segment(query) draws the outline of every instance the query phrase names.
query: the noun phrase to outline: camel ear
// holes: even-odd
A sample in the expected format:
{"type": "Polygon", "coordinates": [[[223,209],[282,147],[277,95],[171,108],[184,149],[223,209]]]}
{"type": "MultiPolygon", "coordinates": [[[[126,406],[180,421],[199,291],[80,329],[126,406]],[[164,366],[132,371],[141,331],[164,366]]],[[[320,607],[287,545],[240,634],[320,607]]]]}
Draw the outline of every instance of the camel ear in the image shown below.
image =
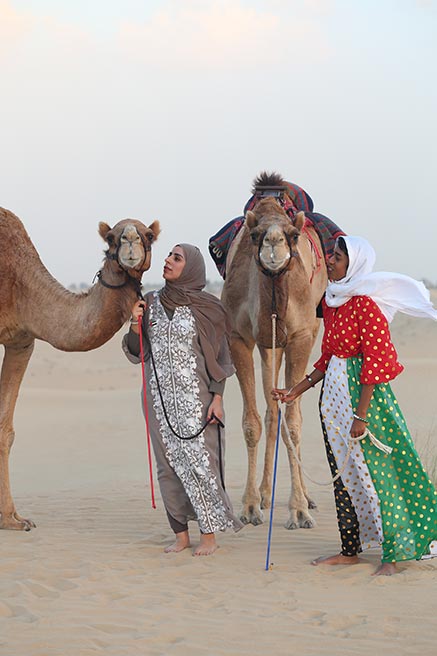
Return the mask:
{"type": "Polygon", "coordinates": [[[250,230],[251,229],[253,228],[257,225],[256,217],[255,213],[249,210],[246,213],[245,218],[246,224],[250,230]]]}
{"type": "Polygon", "coordinates": [[[160,234],[161,230],[159,221],[155,220],[153,223],[148,226],[152,231],[154,235],[155,240],[157,239],[159,234],[160,234]]]}
{"type": "Polygon", "coordinates": [[[99,229],[98,231],[100,236],[106,241],[106,237],[111,228],[107,223],[103,222],[99,222],[99,229]]]}
{"type": "Polygon", "coordinates": [[[305,214],[303,211],[299,211],[295,216],[294,225],[300,232],[306,220],[305,214]]]}

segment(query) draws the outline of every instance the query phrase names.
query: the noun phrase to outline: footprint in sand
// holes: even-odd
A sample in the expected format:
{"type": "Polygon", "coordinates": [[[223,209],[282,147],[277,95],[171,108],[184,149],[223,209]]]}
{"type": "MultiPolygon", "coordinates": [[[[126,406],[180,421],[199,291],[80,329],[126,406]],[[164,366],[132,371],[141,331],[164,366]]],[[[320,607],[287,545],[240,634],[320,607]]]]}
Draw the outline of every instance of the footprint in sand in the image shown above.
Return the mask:
{"type": "Polygon", "coordinates": [[[33,595],[39,598],[58,598],[60,593],[52,588],[46,587],[46,586],[31,580],[26,580],[21,583],[25,586],[31,591],[33,595]]]}
{"type": "Polygon", "coordinates": [[[337,615],[330,617],[329,616],[325,622],[325,626],[335,630],[341,631],[353,629],[353,628],[367,624],[368,618],[364,615],[354,615],[348,614],[347,616],[343,616],[337,615]]]}
{"type": "Polygon", "coordinates": [[[26,608],[21,606],[17,606],[5,604],[9,607],[13,617],[23,622],[31,623],[36,621],[40,619],[40,618],[34,615],[26,608]]]}
{"type": "Polygon", "coordinates": [[[125,626],[113,624],[94,624],[89,626],[93,628],[103,632],[104,633],[112,635],[113,634],[127,634],[132,635],[137,633],[135,627],[129,626],[125,626]]]}
{"type": "Polygon", "coordinates": [[[2,602],[0,602],[0,617],[12,617],[13,615],[13,611],[12,611],[10,606],[2,602]]]}
{"type": "Polygon", "coordinates": [[[327,617],[327,613],[319,610],[315,610],[311,611],[301,611],[294,614],[293,618],[298,622],[303,624],[307,624],[311,625],[318,626],[325,624],[325,618],[327,617]]]}

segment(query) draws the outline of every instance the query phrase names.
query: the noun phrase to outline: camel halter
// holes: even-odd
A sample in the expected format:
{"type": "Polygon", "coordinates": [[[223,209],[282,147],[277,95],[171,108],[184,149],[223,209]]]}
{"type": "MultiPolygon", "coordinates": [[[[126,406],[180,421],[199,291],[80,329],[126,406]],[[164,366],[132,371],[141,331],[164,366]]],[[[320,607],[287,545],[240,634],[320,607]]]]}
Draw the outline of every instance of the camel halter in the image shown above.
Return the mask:
{"type": "MultiPolygon", "coordinates": [[[[141,294],[141,285],[139,281],[131,276],[128,271],[128,268],[121,264],[118,258],[121,245],[121,241],[120,241],[114,253],[109,253],[109,251],[105,251],[105,258],[110,261],[116,261],[121,271],[122,271],[126,274],[126,278],[124,282],[118,285],[113,285],[103,280],[102,274],[102,270],[99,270],[96,274],[93,281],[93,283],[96,277],[100,283],[105,287],[111,289],[119,289],[124,287],[132,280],[136,285],[136,289],[137,293],[141,294]]],[[[144,252],[144,256],[141,262],[141,268],[146,260],[147,254],[151,252],[153,238],[152,234],[148,234],[148,241],[140,232],[136,231],[142,242],[144,252]]]]}
{"type": "Polygon", "coordinates": [[[297,251],[293,251],[293,249],[290,235],[285,233],[285,238],[287,242],[290,256],[286,263],[280,270],[276,271],[272,271],[265,266],[262,261],[260,255],[261,250],[267,230],[260,234],[258,245],[257,256],[255,259],[255,263],[263,274],[273,279],[283,275],[288,269],[293,257],[297,257],[298,255],[297,251]]]}
{"type": "MultiPolygon", "coordinates": [[[[153,239],[153,235],[148,233],[147,242],[145,237],[141,233],[136,230],[139,237],[140,237],[143,247],[144,252],[144,256],[141,262],[141,266],[143,265],[147,256],[147,253],[151,252],[151,247],[153,239]]],[[[109,260],[114,260],[118,262],[119,267],[123,270],[129,275],[126,267],[121,264],[118,259],[119,253],[121,246],[121,240],[120,240],[114,253],[105,252],[105,257],[109,260]]]]}
{"type": "Polygon", "coordinates": [[[136,279],[132,277],[124,270],[127,277],[124,282],[118,285],[113,285],[103,280],[102,270],[99,270],[94,276],[93,283],[97,277],[99,283],[106,288],[113,289],[120,289],[126,287],[131,281],[133,285],[137,294],[141,292],[141,283],[136,279]]]}

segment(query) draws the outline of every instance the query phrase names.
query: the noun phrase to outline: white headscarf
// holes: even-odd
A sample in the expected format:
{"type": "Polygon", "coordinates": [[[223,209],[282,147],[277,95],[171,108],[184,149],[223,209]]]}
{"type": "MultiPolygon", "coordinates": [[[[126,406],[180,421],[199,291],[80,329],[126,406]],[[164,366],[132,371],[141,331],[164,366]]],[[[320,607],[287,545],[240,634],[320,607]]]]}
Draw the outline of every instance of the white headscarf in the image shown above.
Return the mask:
{"type": "Polygon", "coordinates": [[[349,262],[345,277],[341,280],[329,283],[326,292],[326,302],[329,307],[338,307],[342,305],[354,296],[363,295],[371,297],[377,304],[390,323],[397,311],[417,317],[431,318],[437,321],[437,311],[433,306],[430,300],[430,293],[423,283],[401,274],[386,272],[372,272],[376,257],[373,247],[363,238],[355,236],[343,236],[347,247],[349,262]]]}

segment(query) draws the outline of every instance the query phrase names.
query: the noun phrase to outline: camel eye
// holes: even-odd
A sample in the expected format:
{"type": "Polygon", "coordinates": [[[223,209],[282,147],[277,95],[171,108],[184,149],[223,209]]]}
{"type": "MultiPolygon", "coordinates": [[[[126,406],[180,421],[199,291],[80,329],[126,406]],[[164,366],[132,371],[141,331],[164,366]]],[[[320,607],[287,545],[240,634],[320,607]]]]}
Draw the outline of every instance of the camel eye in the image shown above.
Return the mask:
{"type": "Polygon", "coordinates": [[[148,238],[149,242],[152,242],[154,238],[154,235],[152,233],[148,233],[147,236],[147,240],[148,238]]]}
{"type": "Polygon", "coordinates": [[[252,242],[252,243],[256,244],[258,241],[259,236],[257,232],[253,231],[250,235],[252,242]]]}
{"type": "Polygon", "coordinates": [[[108,233],[106,236],[106,240],[109,245],[111,246],[115,243],[115,239],[113,234],[112,233],[108,233]]]}

